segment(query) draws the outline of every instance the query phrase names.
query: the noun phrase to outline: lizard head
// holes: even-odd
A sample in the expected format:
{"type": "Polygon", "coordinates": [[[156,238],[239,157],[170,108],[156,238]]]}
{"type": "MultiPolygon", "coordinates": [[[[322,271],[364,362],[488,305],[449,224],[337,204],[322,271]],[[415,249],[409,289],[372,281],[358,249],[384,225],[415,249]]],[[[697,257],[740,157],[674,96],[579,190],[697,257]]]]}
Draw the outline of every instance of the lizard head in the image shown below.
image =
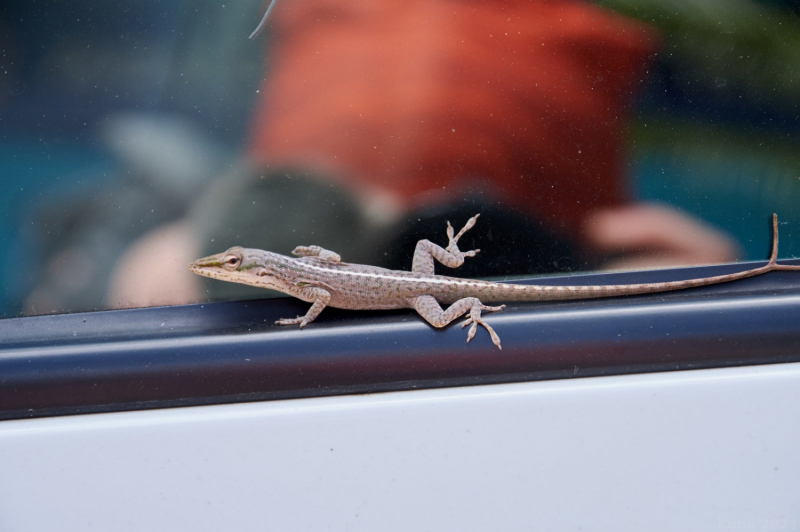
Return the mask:
{"type": "Polygon", "coordinates": [[[271,259],[272,253],[254,249],[243,248],[237,246],[231,248],[224,252],[199,259],[188,265],[189,270],[198,275],[224,281],[241,283],[266,288],[281,290],[281,284],[276,274],[275,261],[271,259]]]}

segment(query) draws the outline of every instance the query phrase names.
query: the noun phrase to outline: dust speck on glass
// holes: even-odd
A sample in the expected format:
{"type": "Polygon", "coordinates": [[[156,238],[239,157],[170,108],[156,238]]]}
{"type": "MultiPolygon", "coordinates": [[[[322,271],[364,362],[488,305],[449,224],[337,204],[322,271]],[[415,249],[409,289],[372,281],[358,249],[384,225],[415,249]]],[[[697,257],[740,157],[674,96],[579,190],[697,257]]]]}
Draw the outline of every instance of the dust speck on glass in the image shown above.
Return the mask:
{"type": "Polygon", "coordinates": [[[447,245],[446,221],[458,227],[479,212],[481,223],[460,242],[482,253],[447,275],[498,278],[603,270],[655,268],[766,259],[769,243],[769,215],[781,215],[781,257],[800,255],[800,109],[800,0],[620,0],[574,1],[502,0],[285,0],[271,1],[149,0],[112,3],[87,0],[5,0],[0,15],[0,317],[267,297],[265,290],[198,277],[187,270],[187,263],[237,245],[288,254],[297,246],[323,245],[349,262],[409,270],[418,239],[447,245]],[[272,10],[257,34],[250,38],[268,8],[272,10]]]}

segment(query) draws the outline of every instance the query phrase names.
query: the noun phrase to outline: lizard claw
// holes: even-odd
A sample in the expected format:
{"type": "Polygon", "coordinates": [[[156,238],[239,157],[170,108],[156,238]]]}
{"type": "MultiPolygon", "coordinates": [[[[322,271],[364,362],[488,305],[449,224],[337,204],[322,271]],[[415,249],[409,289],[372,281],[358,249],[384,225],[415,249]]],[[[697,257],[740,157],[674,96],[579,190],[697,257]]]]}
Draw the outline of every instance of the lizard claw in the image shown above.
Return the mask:
{"type": "Polygon", "coordinates": [[[467,337],[467,344],[475,336],[478,324],[482,325],[487,331],[489,333],[493,343],[498,349],[502,350],[501,343],[499,337],[490,325],[485,322],[481,316],[481,310],[495,311],[499,311],[504,309],[506,305],[494,306],[495,307],[477,304],[471,308],[468,318],[461,324],[462,329],[471,324],[467,337]]]}
{"type": "MultiPolygon", "coordinates": [[[[471,321],[471,326],[468,332],[467,339],[467,344],[475,336],[477,329],[478,324],[482,325],[487,331],[490,335],[492,341],[494,345],[498,347],[498,349],[502,350],[501,343],[499,337],[490,325],[485,322],[479,316],[477,320],[473,319],[471,321]]],[[[462,325],[462,328],[467,325],[466,323],[462,325]]]]}
{"type": "MultiPolygon", "coordinates": [[[[468,332],[467,339],[467,343],[469,343],[471,339],[475,336],[477,329],[477,322],[475,322],[472,316],[471,312],[469,317],[460,325],[462,329],[471,324],[471,326],[468,332]]],[[[481,321],[481,322],[485,327],[487,325],[481,321]]]]}
{"type": "Polygon", "coordinates": [[[448,220],[448,229],[447,233],[451,244],[456,244],[461,237],[465,233],[474,226],[480,214],[477,214],[468,220],[468,221],[455,237],[453,237],[453,232],[452,227],[448,220]]]}
{"type": "Polygon", "coordinates": [[[475,335],[477,330],[477,323],[473,322],[468,332],[467,338],[467,342],[468,344],[475,335]]]}
{"type": "Polygon", "coordinates": [[[475,224],[480,214],[476,214],[476,215],[470,218],[461,232],[462,234],[473,227],[475,224]]]}

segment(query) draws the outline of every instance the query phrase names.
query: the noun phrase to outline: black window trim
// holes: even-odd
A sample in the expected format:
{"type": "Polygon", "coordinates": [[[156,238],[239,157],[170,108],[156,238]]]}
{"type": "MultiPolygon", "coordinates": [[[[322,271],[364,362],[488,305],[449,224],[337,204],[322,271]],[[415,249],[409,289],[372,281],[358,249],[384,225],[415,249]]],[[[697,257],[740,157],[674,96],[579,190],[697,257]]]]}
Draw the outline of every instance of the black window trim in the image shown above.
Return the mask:
{"type": "MultiPolygon", "coordinates": [[[[436,331],[410,310],[379,312],[358,312],[329,309],[304,330],[275,326],[275,319],[303,314],[309,305],[287,298],[0,319],[0,420],[392,391],[792,362],[800,362],[800,276],[792,272],[772,272],[762,276],[724,284],[675,292],[629,297],[547,303],[513,303],[504,312],[485,314],[503,341],[503,351],[495,348],[482,328],[470,344],[458,323],[436,331]]],[[[741,263],[704,267],[555,277],[516,281],[527,284],[621,284],[676,280],[723,274],[755,267],[765,263],[741,263]]],[[[781,262],[800,265],[800,259],[781,262]]]]}

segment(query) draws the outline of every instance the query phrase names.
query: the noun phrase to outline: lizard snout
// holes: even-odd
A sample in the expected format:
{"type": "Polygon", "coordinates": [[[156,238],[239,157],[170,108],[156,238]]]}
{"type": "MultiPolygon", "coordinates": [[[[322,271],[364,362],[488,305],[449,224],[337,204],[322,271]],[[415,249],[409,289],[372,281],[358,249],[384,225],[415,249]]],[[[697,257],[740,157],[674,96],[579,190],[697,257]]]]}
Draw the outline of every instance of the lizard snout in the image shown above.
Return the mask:
{"type": "Polygon", "coordinates": [[[188,269],[192,272],[201,275],[208,276],[210,272],[220,269],[223,254],[220,253],[196,260],[188,264],[188,269]]]}

